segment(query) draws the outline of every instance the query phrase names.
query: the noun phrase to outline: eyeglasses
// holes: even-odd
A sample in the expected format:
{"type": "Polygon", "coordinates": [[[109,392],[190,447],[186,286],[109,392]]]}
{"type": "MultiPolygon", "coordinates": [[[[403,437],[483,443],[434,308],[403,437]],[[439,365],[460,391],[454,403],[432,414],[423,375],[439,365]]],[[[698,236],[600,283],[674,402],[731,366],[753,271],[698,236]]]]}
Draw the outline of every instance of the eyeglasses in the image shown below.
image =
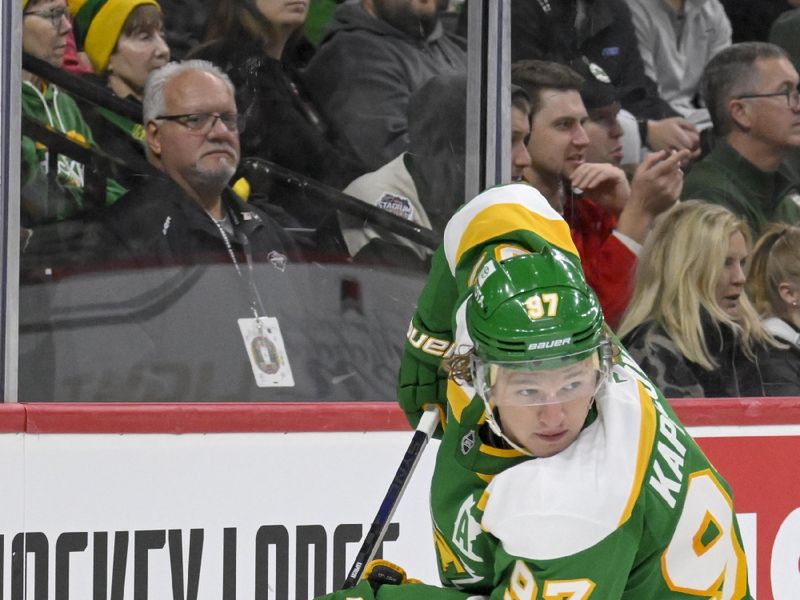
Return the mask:
{"type": "Polygon", "coordinates": [[[800,108],[800,91],[797,89],[786,90],[788,91],[763,94],[745,94],[733,98],[738,100],[756,98],[767,98],[772,97],[785,96],[788,108],[795,110],[800,108]]]}
{"type": "Polygon", "coordinates": [[[69,16],[69,9],[66,7],[57,7],[59,8],[54,8],[44,11],[28,11],[23,13],[23,16],[37,16],[41,18],[47,19],[50,21],[54,28],[58,28],[64,18],[69,16]]]}
{"type": "Polygon", "coordinates": [[[176,122],[185,127],[191,132],[199,134],[206,134],[212,130],[218,119],[231,132],[235,133],[244,131],[245,125],[245,116],[232,113],[191,113],[193,114],[169,115],[160,115],[155,117],[155,120],[163,120],[176,122]]]}

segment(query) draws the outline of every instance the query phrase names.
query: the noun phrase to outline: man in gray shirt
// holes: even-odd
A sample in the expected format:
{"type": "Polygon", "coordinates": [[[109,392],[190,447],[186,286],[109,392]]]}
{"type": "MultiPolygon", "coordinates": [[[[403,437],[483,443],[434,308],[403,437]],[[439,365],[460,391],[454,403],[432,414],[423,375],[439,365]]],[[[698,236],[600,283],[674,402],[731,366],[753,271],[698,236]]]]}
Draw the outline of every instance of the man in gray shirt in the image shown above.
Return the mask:
{"type": "Polygon", "coordinates": [[[630,10],[646,75],[656,82],[660,97],[669,102],[672,108],[702,130],[711,125],[708,110],[699,104],[699,86],[705,64],[717,53],[731,44],[731,26],[720,0],[626,0],[630,10]]]}
{"type": "Polygon", "coordinates": [[[347,3],[338,7],[318,49],[304,74],[308,89],[333,126],[348,139],[367,170],[374,170],[401,154],[408,148],[407,120],[406,116],[409,96],[436,74],[466,72],[466,41],[444,30],[438,16],[437,2],[414,0],[363,0],[358,3],[347,3]]]}

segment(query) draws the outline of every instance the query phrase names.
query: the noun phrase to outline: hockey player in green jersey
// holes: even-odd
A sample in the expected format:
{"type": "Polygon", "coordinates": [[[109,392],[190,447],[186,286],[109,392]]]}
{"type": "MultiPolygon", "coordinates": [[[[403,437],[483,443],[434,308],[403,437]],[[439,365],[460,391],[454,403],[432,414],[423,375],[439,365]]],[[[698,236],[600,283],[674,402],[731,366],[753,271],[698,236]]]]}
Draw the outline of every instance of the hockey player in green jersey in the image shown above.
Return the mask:
{"type": "Polygon", "coordinates": [[[481,598],[523,600],[660,600],[703,597],[724,600],[749,598],[746,564],[729,489],[678,421],[668,404],[608,332],[597,298],[586,283],[566,225],[533,188],[512,184],[487,191],[465,206],[449,224],[441,257],[452,279],[446,299],[453,307],[453,343],[430,342],[413,323],[408,342],[426,356],[437,350],[450,369],[444,427],[432,483],[431,506],[443,589],[421,584],[383,585],[373,580],[331,595],[330,599],[373,598],[380,600],[436,598],[481,598]]]}
{"type": "Polygon", "coordinates": [[[486,260],[478,271],[477,280],[465,306],[463,324],[474,347],[450,360],[462,382],[448,390],[451,420],[445,430],[432,483],[432,509],[443,582],[496,599],[637,599],[660,600],[703,597],[727,600],[749,598],[746,564],[729,489],[679,422],[667,402],[608,333],[596,296],[584,281],[576,258],[549,245],[507,260],[486,260]],[[464,405],[456,416],[459,391],[464,405]]]}

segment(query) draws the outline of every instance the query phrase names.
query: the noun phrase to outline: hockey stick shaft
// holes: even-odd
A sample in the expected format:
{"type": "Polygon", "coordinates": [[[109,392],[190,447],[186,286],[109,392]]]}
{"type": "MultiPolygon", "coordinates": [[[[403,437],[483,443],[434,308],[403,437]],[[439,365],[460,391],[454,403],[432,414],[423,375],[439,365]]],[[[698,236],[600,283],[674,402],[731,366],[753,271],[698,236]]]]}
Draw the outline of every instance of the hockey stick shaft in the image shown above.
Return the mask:
{"type": "Polygon", "coordinates": [[[439,423],[439,411],[435,408],[429,408],[424,412],[414,433],[411,441],[382,502],[345,581],[340,589],[348,589],[354,586],[360,578],[366,566],[372,559],[377,549],[381,544],[392,517],[427,443],[439,423]]]}

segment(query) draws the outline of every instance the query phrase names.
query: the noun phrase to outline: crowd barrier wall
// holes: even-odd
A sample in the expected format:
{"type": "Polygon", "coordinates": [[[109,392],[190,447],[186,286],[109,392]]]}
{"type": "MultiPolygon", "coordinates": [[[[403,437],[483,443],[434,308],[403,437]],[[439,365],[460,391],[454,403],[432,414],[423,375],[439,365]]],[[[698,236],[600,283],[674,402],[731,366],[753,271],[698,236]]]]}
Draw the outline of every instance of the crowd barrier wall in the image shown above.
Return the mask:
{"type": "MultiPolygon", "coordinates": [[[[410,440],[410,430],[401,411],[390,402],[347,403],[235,404],[12,404],[0,405],[0,475],[4,484],[0,512],[0,599],[212,600],[309,598],[339,588],[410,440]]],[[[732,486],[748,560],[751,588],[758,600],[796,600],[800,594],[800,398],[673,400],[676,411],[714,464],[732,486]]],[[[432,584],[437,581],[427,497],[436,441],[425,452],[391,524],[380,554],[404,567],[409,574],[432,584]]]]}

